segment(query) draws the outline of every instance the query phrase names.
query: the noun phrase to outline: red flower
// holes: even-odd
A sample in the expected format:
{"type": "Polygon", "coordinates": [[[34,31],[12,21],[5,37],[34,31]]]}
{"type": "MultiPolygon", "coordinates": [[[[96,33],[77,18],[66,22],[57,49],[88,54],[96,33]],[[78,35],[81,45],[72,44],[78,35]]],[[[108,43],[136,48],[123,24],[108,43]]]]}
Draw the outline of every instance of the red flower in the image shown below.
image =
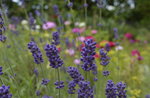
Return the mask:
{"type": "Polygon", "coordinates": [[[108,42],[108,43],[110,47],[114,47],[116,45],[115,42],[108,42]]]}
{"type": "Polygon", "coordinates": [[[124,36],[128,39],[133,39],[133,34],[129,33],[126,33],[124,36]]]}
{"type": "Polygon", "coordinates": [[[85,37],[85,40],[89,39],[93,39],[94,41],[94,37],[92,36],[89,36],[85,37]]]}
{"type": "Polygon", "coordinates": [[[97,52],[94,56],[96,58],[100,58],[100,56],[97,52]]]}
{"type": "Polygon", "coordinates": [[[132,56],[140,56],[140,52],[139,51],[135,49],[136,50],[132,50],[132,53],[131,51],[132,56]]]}

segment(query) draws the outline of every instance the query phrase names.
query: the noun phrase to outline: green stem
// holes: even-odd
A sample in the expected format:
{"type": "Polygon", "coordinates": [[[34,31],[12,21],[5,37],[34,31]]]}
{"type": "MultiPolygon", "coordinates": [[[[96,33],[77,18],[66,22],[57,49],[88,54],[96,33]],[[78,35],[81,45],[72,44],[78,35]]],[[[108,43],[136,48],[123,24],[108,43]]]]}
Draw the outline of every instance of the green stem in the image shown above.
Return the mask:
{"type": "MultiPolygon", "coordinates": [[[[85,8],[85,21],[87,24],[87,7],[83,7],[85,8]]],[[[84,0],[84,4],[87,4],[87,2],[88,1],[84,0]]]]}
{"type": "Polygon", "coordinates": [[[3,80],[2,80],[0,76],[1,83],[4,84],[3,80]]]}
{"type": "MultiPolygon", "coordinates": [[[[60,79],[59,68],[57,69],[58,73],[58,80],[60,84],[60,79]]],[[[60,87],[59,90],[59,98],[61,98],[60,95],[60,87]]]]}

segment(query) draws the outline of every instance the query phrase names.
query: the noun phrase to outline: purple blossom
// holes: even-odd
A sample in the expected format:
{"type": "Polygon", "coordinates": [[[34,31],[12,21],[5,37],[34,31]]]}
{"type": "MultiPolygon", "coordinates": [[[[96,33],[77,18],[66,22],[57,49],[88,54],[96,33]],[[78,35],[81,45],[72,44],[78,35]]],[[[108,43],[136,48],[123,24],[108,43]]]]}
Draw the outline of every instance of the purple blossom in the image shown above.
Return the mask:
{"type": "Polygon", "coordinates": [[[36,92],[36,96],[40,96],[41,93],[38,89],[36,92]]]}
{"type": "Polygon", "coordinates": [[[66,5],[71,8],[72,6],[73,8],[73,2],[70,2],[66,5]]]}
{"type": "Polygon", "coordinates": [[[64,82],[62,81],[57,81],[53,84],[56,85],[56,89],[59,89],[64,88],[64,82]]]}
{"type": "Polygon", "coordinates": [[[81,66],[83,70],[88,71],[92,70],[94,73],[92,74],[97,74],[97,67],[95,63],[94,62],[95,59],[94,56],[96,54],[95,51],[96,45],[96,41],[95,43],[92,39],[88,39],[84,41],[85,46],[82,48],[81,55],[82,56],[81,61],[83,62],[82,66],[81,66]]]}
{"type": "Polygon", "coordinates": [[[37,68],[34,69],[34,74],[35,74],[37,78],[39,74],[39,73],[37,68]]]}
{"type": "Polygon", "coordinates": [[[46,85],[51,81],[47,79],[42,79],[41,85],[42,83],[42,85],[46,85]]]}
{"type": "Polygon", "coordinates": [[[7,38],[6,36],[0,34],[0,42],[5,42],[7,38]]]}
{"type": "Polygon", "coordinates": [[[71,94],[75,94],[76,90],[75,88],[77,84],[76,83],[74,80],[72,82],[71,80],[68,84],[68,93],[71,94]]]}
{"type": "Polygon", "coordinates": [[[63,65],[63,61],[61,59],[59,55],[59,52],[55,45],[52,45],[46,44],[44,50],[45,48],[46,54],[46,55],[49,59],[50,65],[52,68],[58,68],[62,66],[63,65]]]}
{"type": "Polygon", "coordinates": [[[76,83],[80,82],[78,81],[83,81],[84,79],[85,78],[81,75],[76,67],[68,67],[67,73],[68,71],[68,73],[74,81],[76,83]]]}
{"type": "Polygon", "coordinates": [[[0,68],[0,75],[2,75],[3,74],[2,69],[3,69],[1,65],[0,68]]]}
{"type": "Polygon", "coordinates": [[[110,45],[107,43],[105,46],[105,49],[108,53],[110,50],[110,45]]]}
{"type": "Polygon", "coordinates": [[[105,92],[107,98],[117,98],[117,89],[115,85],[112,80],[108,80],[107,83],[106,87],[105,92]]]}
{"type": "Polygon", "coordinates": [[[32,54],[33,58],[34,56],[34,61],[36,64],[40,64],[44,62],[43,57],[42,59],[42,54],[40,50],[34,41],[32,41],[28,43],[28,48],[32,54]]]}
{"type": "Polygon", "coordinates": [[[119,82],[116,84],[118,95],[117,93],[118,98],[127,98],[127,95],[126,94],[127,90],[125,90],[126,86],[126,84],[121,83],[123,82],[119,82]]]}
{"type": "Polygon", "coordinates": [[[29,24],[31,29],[35,30],[35,20],[31,12],[29,15],[29,24]]]}
{"type": "Polygon", "coordinates": [[[90,82],[84,81],[80,81],[78,84],[80,88],[78,90],[78,98],[94,98],[94,91],[93,90],[90,86],[90,82]]]}
{"type": "Polygon", "coordinates": [[[57,15],[61,14],[59,13],[59,9],[57,5],[53,5],[53,9],[56,15],[57,15]]]}
{"type": "Polygon", "coordinates": [[[111,73],[108,71],[103,71],[103,75],[106,76],[107,76],[111,73]]]}
{"type": "Polygon", "coordinates": [[[150,98],[150,94],[148,95],[146,95],[145,98],[150,98]]]}
{"type": "Polygon", "coordinates": [[[109,63],[110,57],[107,56],[107,52],[104,51],[104,49],[100,49],[100,51],[101,59],[100,57],[101,63],[100,64],[104,66],[107,66],[109,63]]]}
{"type": "Polygon", "coordinates": [[[52,35],[53,39],[52,44],[57,45],[61,44],[60,43],[60,39],[59,35],[60,37],[59,32],[53,32],[52,35]]]}
{"type": "Polygon", "coordinates": [[[9,93],[9,91],[10,87],[8,86],[2,85],[0,88],[0,98],[12,98],[12,94],[9,93]]]}

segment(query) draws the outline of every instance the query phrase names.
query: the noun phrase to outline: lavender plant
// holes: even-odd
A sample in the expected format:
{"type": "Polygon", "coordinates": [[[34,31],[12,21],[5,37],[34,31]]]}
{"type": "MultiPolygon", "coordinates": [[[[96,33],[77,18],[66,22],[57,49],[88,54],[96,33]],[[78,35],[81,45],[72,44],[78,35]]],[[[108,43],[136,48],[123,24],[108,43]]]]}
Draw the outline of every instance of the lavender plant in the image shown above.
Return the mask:
{"type": "Polygon", "coordinates": [[[2,85],[0,88],[0,98],[12,98],[12,95],[9,90],[11,88],[8,86],[2,85]]]}

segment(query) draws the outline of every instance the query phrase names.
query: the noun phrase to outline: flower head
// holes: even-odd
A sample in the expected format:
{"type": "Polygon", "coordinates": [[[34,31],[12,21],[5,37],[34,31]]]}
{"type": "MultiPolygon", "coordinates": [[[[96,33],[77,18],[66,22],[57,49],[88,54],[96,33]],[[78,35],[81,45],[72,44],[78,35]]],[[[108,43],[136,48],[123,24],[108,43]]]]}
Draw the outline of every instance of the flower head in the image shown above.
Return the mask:
{"type": "Polygon", "coordinates": [[[94,98],[94,92],[92,88],[90,86],[90,82],[84,81],[80,81],[78,84],[80,88],[79,87],[78,94],[78,98],[94,98]]]}
{"type": "Polygon", "coordinates": [[[51,81],[47,79],[42,79],[41,85],[42,83],[42,85],[46,85],[51,81]]]}
{"type": "Polygon", "coordinates": [[[61,44],[60,43],[59,32],[53,32],[52,35],[53,39],[52,44],[57,45],[61,44]]]}
{"type": "Polygon", "coordinates": [[[96,47],[96,41],[95,43],[92,39],[88,39],[84,41],[85,46],[82,48],[81,55],[82,56],[81,61],[83,62],[82,66],[81,66],[83,70],[88,71],[93,70],[91,71],[95,72],[97,71],[97,67],[95,63],[94,62],[95,59],[94,56],[96,53],[95,51],[96,47]]]}
{"type": "Polygon", "coordinates": [[[56,85],[56,89],[59,89],[64,88],[64,82],[62,81],[56,81],[54,84],[56,85]]]}
{"type": "Polygon", "coordinates": [[[11,87],[3,85],[0,87],[0,98],[12,98],[12,94],[10,94],[9,89],[11,87]]]}
{"type": "Polygon", "coordinates": [[[116,84],[117,90],[117,94],[118,98],[127,98],[126,91],[127,93],[126,89],[125,91],[126,85],[121,82],[119,82],[116,84]]]}
{"type": "Polygon", "coordinates": [[[46,44],[44,50],[45,48],[46,54],[46,55],[49,59],[50,65],[52,68],[58,68],[62,66],[63,65],[63,61],[61,59],[59,55],[59,52],[55,45],[52,45],[46,44]]]}
{"type": "Polygon", "coordinates": [[[32,54],[33,58],[34,56],[34,61],[36,64],[40,64],[44,62],[43,57],[42,59],[42,54],[40,50],[34,41],[32,41],[28,43],[28,48],[32,54]]]}
{"type": "Polygon", "coordinates": [[[51,29],[56,27],[56,24],[53,22],[47,21],[49,22],[44,23],[42,27],[45,31],[46,30],[51,29]]]}
{"type": "Polygon", "coordinates": [[[76,67],[68,67],[67,73],[68,71],[68,73],[74,81],[76,83],[80,82],[78,81],[83,81],[84,79],[85,78],[81,75],[76,67]]]}
{"type": "Polygon", "coordinates": [[[108,80],[107,83],[106,87],[105,92],[107,98],[117,98],[117,89],[115,85],[112,80],[108,80]]]}
{"type": "Polygon", "coordinates": [[[3,74],[1,65],[0,67],[0,75],[2,75],[3,74]]]}

